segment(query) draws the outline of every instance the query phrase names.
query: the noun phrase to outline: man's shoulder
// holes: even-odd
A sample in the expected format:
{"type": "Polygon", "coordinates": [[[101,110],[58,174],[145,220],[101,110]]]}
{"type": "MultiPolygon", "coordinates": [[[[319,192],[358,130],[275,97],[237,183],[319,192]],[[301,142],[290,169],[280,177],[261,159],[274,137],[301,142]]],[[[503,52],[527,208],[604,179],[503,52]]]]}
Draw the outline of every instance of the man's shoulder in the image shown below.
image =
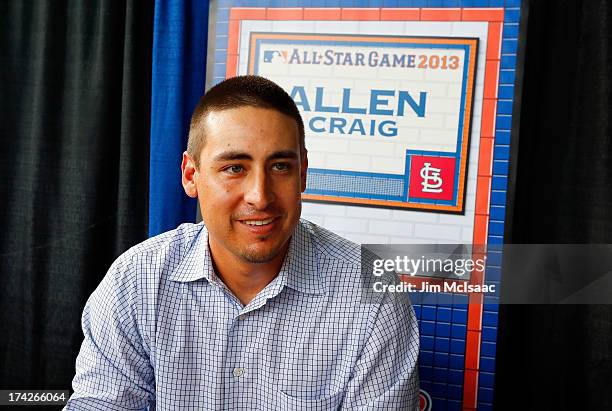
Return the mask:
{"type": "Polygon", "coordinates": [[[155,312],[155,302],[160,292],[166,292],[169,276],[180,264],[203,228],[203,224],[183,224],[175,229],[150,238],[130,248],[116,259],[88,301],[88,306],[93,310],[102,310],[102,312],[113,312],[122,321],[129,321],[138,311],[141,320],[145,317],[155,312]]]}
{"type": "Polygon", "coordinates": [[[135,245],[123,253],[112,265],[120,272],[128,272],[135,271],[141,274],[160,274],[164,272],[171,272],[175,267],[179,265],[184,256],[191,247],[195,240],[202,230],[205,230],[203,223],[196,224],[190,223],[184,223],[174,229],[152,237],[140,243],[135,245]]]}
{"type": "Polygon", "coordinates": [[[172,230],[154,236],[134,246],[125,253],[141,254],[162,253],[167,251],[178,252],[183,252],[189,249],[195,239],[205,226],[202,222],[197,224],[191,223],[184,223],[172,230]]]}

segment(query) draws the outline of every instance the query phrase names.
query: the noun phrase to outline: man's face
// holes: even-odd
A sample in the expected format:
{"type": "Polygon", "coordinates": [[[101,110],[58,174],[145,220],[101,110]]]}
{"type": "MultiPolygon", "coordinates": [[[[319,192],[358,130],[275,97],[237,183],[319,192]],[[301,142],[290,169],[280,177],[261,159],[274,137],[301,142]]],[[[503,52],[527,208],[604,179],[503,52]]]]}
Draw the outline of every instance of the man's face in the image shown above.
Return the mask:
{"type": "Polygon", "coordinates": [[[227,258],[236,257],[247,263],[264,263],[283,256],[287,248],[289,240],[301,214],[301,192],[305,190],[307,162],[306,154],[301,152],[297,125],[294,119],[275,110],[246,106],[209,113],[204,120],[205,140],[200,156],[200,166],[189,173],[194,161],[185,153],[183,159],[183,184],[188,195],[198,197],[202,215],[209,232],[209,244],[214,258],[227,258]]]}

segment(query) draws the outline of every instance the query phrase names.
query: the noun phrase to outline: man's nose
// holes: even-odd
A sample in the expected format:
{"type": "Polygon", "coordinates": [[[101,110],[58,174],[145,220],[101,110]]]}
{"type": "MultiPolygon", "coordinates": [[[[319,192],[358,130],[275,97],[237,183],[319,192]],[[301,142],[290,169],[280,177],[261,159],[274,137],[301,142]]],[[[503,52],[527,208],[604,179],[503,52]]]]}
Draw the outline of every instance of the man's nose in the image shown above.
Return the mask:
{"type": "Polygon", "coordinates": [[[268,207],[275,199],[272,182],[266,172],[262,170],[257,171],[253,170],[250,174],[246,181],[245,193],[244,198],[247,203],[256,209],[262,210],[268,207]]]}

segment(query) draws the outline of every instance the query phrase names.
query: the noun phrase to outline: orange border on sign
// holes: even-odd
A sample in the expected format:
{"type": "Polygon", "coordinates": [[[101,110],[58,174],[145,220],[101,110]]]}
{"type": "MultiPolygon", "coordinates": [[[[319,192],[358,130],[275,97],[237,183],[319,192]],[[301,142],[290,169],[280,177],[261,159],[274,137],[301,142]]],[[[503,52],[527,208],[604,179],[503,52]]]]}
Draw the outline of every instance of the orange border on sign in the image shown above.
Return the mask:
{"type": "MultiPolygon", "coordinates": [[[[476,198],[476,206],[474,220],[473,244],[483,245],[487,244],[492,173],[495,110],[483,114],[478,159],[476,198]]],[[[493,91],[486,102],[489,108],[497,106],[497,93],[499,78],[499,65],[501,58],[501,42],[503,30],[504,8],[462,8],[460,21],[475,21],[488,23],[488,33],[485,68],[485,82],[488,90],[493,91]]],[[[482,295],[472,293],[469,299],[466,344],[464,380],[463,410],[476,410],[477,406],[480,348],[481,344],[483,304],[482,295]]],[[[381,8],[371,12],[365,11],[369,18],[378,14],[380,21],[422,21],[423,10],[427,21],[448,21],[449,14],[439,9],[423,8],[381,8]]],[[[231,8],[228,35],[228,44],[237,46],[240,36],[240,24],[242,20],[263,20],[270,19],[266,8],[231,8]]],[[[349,16],[355,19],[364,13],[364,9],[326,8],[303,8],[304,20],[342,20],[349,16]]],[[[230,50],[228,46],[226,78],[237,76],[238,47],[230,50]]],[[[478,273],[477,280],[484,285],[484,273],[478,273]]],[[[374,204],[360,199],[359,204],[374,204]]],[[[350,199],[343,199],[343,203],[351,203],[350,199]]],[[[320,200],[311,195],[309,199],[320,200]]],[[[440,207],[439,211],[450,211],[440,207]]],[[[293,16],[298,14],[292,9],[293,16]]]]}

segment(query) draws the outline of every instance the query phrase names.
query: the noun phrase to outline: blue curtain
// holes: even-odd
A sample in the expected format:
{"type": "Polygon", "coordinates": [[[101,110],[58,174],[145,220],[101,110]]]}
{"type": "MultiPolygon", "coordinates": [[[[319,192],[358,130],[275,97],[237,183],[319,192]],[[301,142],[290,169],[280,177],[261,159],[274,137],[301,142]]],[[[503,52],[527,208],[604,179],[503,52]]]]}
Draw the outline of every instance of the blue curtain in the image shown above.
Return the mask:
{"type": "Polygon", "coordinates": [[[196,0],[155,0],[152,70],[151,127],[150,147],[149,237],[174,228],[180,223],[194,221],[196,214],[196,202],[185,195],[182,188],[180,170],[181,156],[186,146],[190,115],[205,87],[206,55],[208,28],[208,2],[196,0]]]}

